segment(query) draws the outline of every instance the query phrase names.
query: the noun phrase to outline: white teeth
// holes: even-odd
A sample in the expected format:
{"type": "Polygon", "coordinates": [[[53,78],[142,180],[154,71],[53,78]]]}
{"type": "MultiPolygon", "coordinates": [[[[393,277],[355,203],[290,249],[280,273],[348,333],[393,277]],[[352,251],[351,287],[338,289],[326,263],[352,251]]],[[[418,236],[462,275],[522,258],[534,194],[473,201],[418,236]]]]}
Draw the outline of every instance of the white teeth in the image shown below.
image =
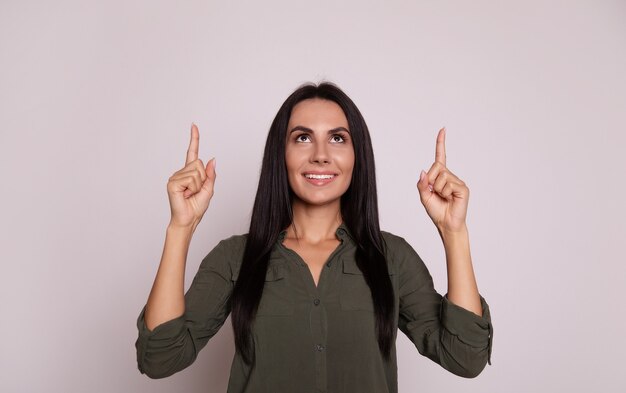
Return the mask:
{"type": "Polygon", "coordinates": [[[335,176],[333,175],[319,175],[309,174],[305,174],[305,177],[313,179],[329,179],[335,176]]]}

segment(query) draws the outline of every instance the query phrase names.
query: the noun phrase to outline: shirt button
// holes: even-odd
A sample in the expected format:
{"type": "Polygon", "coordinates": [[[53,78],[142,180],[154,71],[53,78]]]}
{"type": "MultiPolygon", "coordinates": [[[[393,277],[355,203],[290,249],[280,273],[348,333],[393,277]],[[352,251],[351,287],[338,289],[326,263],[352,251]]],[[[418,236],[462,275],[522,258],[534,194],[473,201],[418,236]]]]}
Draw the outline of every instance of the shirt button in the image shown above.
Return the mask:
{"type": "Polygon", "coordinates": [[[320,304],[320,300],[318,299],[314,299],[314,302],[313,302],[316,306],[320,304]]]}
{"type": "Polygon", "coordinates": [[[319,352],[323,351],[324,347],[322,346],[324,345],[318,344],[315,346],[315,350],[317,351],[321,351],[319,352]]]}
{"type": "Polygon", "coordinates": [[[329,262],[325,265],[328,267],[332,266],[331,265],[331,263],[329,262]]]}

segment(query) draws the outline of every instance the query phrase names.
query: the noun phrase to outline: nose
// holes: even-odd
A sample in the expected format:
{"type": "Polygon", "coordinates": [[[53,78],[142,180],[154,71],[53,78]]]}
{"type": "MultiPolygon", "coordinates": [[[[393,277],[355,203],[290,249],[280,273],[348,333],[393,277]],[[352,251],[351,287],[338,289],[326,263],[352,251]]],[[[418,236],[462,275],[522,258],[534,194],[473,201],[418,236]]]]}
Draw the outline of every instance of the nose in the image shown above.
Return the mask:
{"type": "Polygon", "coordinates": [[[330,162],[330,158],[328,154],[327,147],[324,143],[317,143],[315,145],[311,159],[311,162],[318,163],[328,163],[330,162]]]}

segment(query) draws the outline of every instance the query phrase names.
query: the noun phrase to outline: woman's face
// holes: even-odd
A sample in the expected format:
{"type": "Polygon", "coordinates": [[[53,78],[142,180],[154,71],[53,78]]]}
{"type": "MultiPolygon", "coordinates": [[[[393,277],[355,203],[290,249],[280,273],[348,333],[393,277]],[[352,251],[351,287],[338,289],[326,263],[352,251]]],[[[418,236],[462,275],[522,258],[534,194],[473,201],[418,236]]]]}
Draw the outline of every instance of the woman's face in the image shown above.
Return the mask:
{"type": "Polygon", "coordinates": [[[297,198],[305,203],[315,205],[322,205],[340,202],[340,198],[349,187],[355,162],[354,149],[347,119],[341,107],[333,101],[314,98],[301,101],[293,107],[287,130],[285,157],[289,182],[291,188],[297,198]]]}

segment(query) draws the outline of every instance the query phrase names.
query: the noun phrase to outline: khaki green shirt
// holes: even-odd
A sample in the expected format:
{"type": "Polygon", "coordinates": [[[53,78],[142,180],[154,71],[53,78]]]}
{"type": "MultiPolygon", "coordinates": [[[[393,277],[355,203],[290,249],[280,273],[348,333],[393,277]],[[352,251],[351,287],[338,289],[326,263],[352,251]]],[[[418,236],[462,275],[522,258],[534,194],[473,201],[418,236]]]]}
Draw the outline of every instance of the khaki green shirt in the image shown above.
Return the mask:
{"type": "MultiPolygon", "coordinates": [[[[375,314],[369,288],[355,260],[355,242],[343,223],[335,233],[341,244],[333,251],[323,269],[317,287],[308,267],[299,255],[282,244],[286,231],[282,231],[270,257],[263,294],[252,330],[256,362],[252,368],[245,364],[236,351],[231,366],[228,393],[316,393],[320,392],[339,393],[397,393],[397,367],[395,345],[392,350],[391,361],[385,362],[379,350],[375,328],[375,314]]],[[[429,271],[414,249],[401,237],[381,231],[388,246],[387,255],[389,273],[395,293],[395,324],[414,344],[418,351],[451,372],[464,377],[473,377],[479,374],[490,359],[492,331],[489,307],[481,295],[483,315],[479,316],[453,303],[436,292],[429,271]]],[[[199,352],[218,331],[230,313],[228,301],[240,268],[247,234],[232,236],[222,241],[203,259],[190,287],[185,296],[186,311],[182,316],[163,323],[150,332],[144,322],[145,305],[137,319],[138,337],[136,344],[138,369],[151,378],[167,377],[187,367],[194,362],[199,352]]]]}

